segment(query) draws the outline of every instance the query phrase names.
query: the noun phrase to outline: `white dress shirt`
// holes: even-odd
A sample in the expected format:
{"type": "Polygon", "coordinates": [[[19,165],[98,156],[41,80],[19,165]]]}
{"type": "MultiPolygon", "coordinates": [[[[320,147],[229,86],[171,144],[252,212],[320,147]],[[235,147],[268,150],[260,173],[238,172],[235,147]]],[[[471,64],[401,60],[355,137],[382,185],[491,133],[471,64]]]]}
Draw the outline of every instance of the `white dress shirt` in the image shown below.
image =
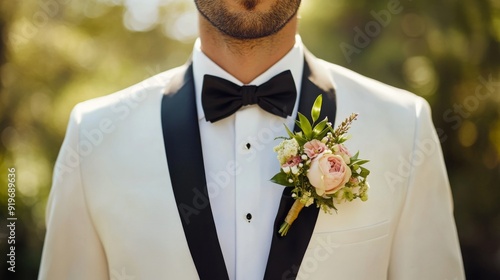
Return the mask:
{"type": "Polygon", "coordinates": [[[271,114],[263,110],[257,105],[245,106],[232,115],[215,123],[206,121],[201,101],[201,92],[204,74],[209,74],[223,78],[241,86],[243,84],[207,57],[201,50],[201,43],[199,38],[195,44],[193,54],[193,71],[200,131],[209,196],[219,240],[230,279],[263,279],[270,248],[274,221],[284,187],[270,182],[273,175],[278,172],[280,167],[273,148],[279,141],[274,139],[279,136],[287,136],[283,124],[292,129],[297,114],[304,60],[304,52],[300,37],[297,34],[295,45],[284,57],[265,72],[253,80],[249,85],[260,85],[283,71],[291,70],[297,91],[297,100],[295,104],[293,114],[286,119],[271,114]]]}

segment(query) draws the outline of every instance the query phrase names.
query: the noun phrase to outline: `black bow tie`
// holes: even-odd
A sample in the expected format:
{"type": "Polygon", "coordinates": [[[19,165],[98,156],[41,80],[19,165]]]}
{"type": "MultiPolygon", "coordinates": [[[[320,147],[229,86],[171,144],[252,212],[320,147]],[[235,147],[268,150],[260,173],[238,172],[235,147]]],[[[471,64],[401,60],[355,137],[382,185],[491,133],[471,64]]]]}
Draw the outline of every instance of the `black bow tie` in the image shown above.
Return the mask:
{"type": "Polygon", "coordinates": [[[229,81],[215,76],[205,75],[202,90],[202,104],[205,114],[206,121],[215,122],[229,116],[245,105],[257,104],[264,110],[268,112],[285,118],[291,115],[295,104],[297,94],[293,77],[289,69],[277,75],[260,86],[247,85],[249,86],[239,86],[229,81]]]}

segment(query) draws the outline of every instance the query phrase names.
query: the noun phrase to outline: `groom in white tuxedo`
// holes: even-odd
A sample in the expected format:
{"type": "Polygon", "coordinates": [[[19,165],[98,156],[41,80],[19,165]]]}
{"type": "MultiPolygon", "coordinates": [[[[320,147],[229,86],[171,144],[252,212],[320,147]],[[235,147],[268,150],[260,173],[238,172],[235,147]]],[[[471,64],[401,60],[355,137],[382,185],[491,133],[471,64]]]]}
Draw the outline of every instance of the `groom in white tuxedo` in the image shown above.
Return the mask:
{"type": "Polygon", "coordinates": [[[73,109],[64,141],[55,168],[52,187],[46,213],[47,229],[39,279],[137,279],[271,279],[465,279],[453,213],[453,203],[440,146],[431,119],[429,106],[422,98],[362,76],[314,57],[305,48],[296,32],[299,0],[195,0],[199,13],[200,37],[194,45],[192,59],[185,65],[160,74],[131,87],[110,95],[80,103],[73,109]],[[366,166],[370,168],[368,202],[355,201],[337,205],[338,213],[328,214],[313,206],[304,208],[286,237],[280,237],[276,230],[293,202],[288,189],[269,180],[281,168],[272,147],[278,144],[274,137],[286,135],[283,123],[292,129],[298,111],[307,115],[318,94],[323,94],[322,116],[337,124],[355,111],[360,116],[352,127],[347,147],[371,161],[366,166]]]}

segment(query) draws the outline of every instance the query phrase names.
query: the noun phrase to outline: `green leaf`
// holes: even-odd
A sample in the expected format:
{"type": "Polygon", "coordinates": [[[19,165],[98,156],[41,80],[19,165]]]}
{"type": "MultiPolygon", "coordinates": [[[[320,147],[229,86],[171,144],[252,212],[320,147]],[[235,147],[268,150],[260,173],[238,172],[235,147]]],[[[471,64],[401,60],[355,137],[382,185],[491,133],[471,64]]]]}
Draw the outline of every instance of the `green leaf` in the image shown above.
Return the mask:
{"type": "Polygon", "coordinates": [[[320,93],[316,99],[313,106],[311,110],[311,115],[313,123],[315,123],[318,118],[319,118],[322,104],[322,96],[320,93]]]}
{"type": "Polygon", "coordinates": [[[289,176],[285,173],[283,172],[279,172],[281,173],[278,173],[274,176],[271,179],[271,181],[277,184],[289,187],[294,186],[293,183],[290,183],[287,177],[289,176]]]}
{"type": "Polygon", "coordinates": [[[353,162],[350,163],[353,164],[362,165],[368,162],[370,161],[368,160],[358,160],[360,159],[357,160],[353,162]]]}
{"type": "Polygon", "coordinates": [[[371,172],[367,169],[363,167],[360,167],[361,170],[360,175],[362,177],[366,178],[370,173],[371,172]]]}
{"type": "Polygon", "coordinates": [[[316,136],[322,132],[325,128],[328,121],[328,120],[326,117],[325,119],[314,126],[313,131],[313,138],[317,138],[314,136],[316,136]]]}
{"type": "Polygon", "coordinates": [[[296,141],[297,141],[300,146],[302,146],[308,141],[307,139],[303,137],[302,133],[297,133],[294,137],[296,141]]]}
{"type": "Polygon", "coordinates": [[[311,124],[307,118],[302,114],[300,112],[298,113],[300,124],[300,126],[303,132],[306,139],[311,139],[312,133],[312,128],[311,124]]]}
{"type": "Polygon", "coordinates": [[[354,162],[358,160],[359,150],[355,155],[350,158],[350,161],[353,162],[354,162]]]}
{"type": "Polygon", "coordinates": [[[321,139],[326,136],[326,134],[330,131],[330,127],[326,127],[326,128],[322,130],[324,131],[319,132],[321,133],[316,134],[316,139],[321,139]]]}
{"type": "Polygon", "coordinates": [[[290,130],[286,125],[284,125],[287,132],[290,137],[290,138],[294,138],[295,136],[293,132],[291,131],[290,130]]]}
{"type": "MultiPolygon", "coordinates": [[[[302,131],[302,126],[300,122],[297,120],[295,120],[295,122],[296,126],[300,128],[302,131]]],[[[300,112],[299,113],[300,115],[300,112]]]]}

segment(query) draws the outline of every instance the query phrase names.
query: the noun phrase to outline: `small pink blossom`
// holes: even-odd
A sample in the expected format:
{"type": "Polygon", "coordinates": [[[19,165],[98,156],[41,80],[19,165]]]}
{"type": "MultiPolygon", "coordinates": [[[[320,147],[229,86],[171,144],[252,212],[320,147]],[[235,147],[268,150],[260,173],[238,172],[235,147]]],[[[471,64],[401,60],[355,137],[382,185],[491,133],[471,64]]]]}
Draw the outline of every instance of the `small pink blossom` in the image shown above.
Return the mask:
{"type": "Polygon", "coordinates": [[[299,171],[299,165],[302,161],[301,157],[299,156],[292,156],[294,157],[290,157],[282,166],[282,168],[285,173],[289,173],[290,171],[294,174],[297,174],[299,171]]]}
{"type": "Polygon", "coordinates": [[[316,157],[318,155],[324,152],[326,149],[327,148],[325,144],[320,141],[316,139],[314,139],[304,144],[304,150],[308,157],[312,159],[316,157]]]}
{"type": "Polygon", "coordinates": [[[294,157],[290,157],[282,166],[283,167],[291,167],[296,166],[302,161],[300,156],[292,156],[294,157]]]}
{"type": "Polygon", "coordinates": [[[352,156],[346,147],[342,144],[336,144],[333,150],[334,154],[339,155],[345,160],[348,165],[350,163],[350,159],[352,156]]]}

